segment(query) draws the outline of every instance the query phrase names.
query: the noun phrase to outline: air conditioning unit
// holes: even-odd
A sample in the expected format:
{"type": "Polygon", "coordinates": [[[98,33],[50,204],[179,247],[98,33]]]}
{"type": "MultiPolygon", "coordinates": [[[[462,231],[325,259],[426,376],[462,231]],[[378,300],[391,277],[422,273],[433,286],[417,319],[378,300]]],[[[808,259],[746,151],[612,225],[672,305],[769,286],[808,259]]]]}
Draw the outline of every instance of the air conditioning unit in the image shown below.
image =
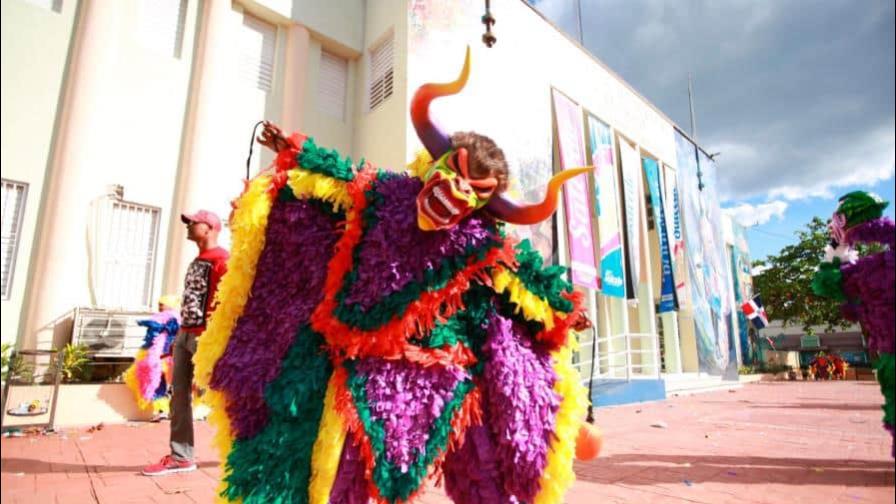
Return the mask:
{"type": "Polygon", "coordinates": [[[72,344],[85,344],[91,353],[98,357],[134,357],[142,345],[146,329],[136,324],[140,320],[148,319],[153,313],[148,311],[121,311],[84,307],[75,308],[72,333],[72,344]]]}

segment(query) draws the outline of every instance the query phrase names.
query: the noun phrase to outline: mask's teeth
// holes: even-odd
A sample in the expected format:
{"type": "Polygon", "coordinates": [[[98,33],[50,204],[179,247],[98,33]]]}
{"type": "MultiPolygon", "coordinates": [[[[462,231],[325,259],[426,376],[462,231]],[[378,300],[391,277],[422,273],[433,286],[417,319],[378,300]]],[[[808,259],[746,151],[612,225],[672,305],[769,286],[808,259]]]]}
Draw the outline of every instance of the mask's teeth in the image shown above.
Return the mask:
{"type": "Polygon", "coordinates": [[[448,197],[440,187],[436,187],[434,190],[434,194],[439,200],[449,211],[453,215],[458,215],[460,212],[454,205],[452,200],[448,197]]]}

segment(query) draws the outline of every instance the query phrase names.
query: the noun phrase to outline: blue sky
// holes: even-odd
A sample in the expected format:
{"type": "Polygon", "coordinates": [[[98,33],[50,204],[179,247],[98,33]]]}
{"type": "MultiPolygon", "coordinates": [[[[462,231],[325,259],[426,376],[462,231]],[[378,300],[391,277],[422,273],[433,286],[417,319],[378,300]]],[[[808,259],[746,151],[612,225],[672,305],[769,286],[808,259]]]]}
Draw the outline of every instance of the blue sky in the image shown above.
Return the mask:
{"type": "MultiPolygon", "coordinates": [[[[782,247],[795,242],[794,235],[795,231],[801,228],[814,216],[829,217],[837,205],[837,197],[828,198],[816,197],[790,202],[782,217],[774,216],[764,224],[747,228],[747,236],[751,246],[751,259],[762,259],[771,254],[775,254],[782,247]]],[[[884,213],[894,219],[894,204],[895,200],[893,179],[877,183],[873,186],[851,186],[842,188],[840,192],[845,193],[855,189],[870,190],[892,203],[884,213]]],[[[748,204],[758,205],[762,203],[762,198],[756,198],[752,201],[746,200],[748,204]]]]}
{"type": "MultiPolygon", "coordinates": [[[[795,241],[794,233],[816,215],[826,218],[835,210],[838,196],[855,189],[870,190],[893,202],[896,167],[896,101],[893,0],[829,0],[812,2],[787,0],[579,0],[529,0],[543,14],[594,54],[685,130],[689,131],[688,74],[693,78],[698,141],[707,152],[721,152],[716,158],[721,205],[748,229],[752,258],[762,258],[795,241]],[[581,37],[577,13],[581,10],[581,37]]],[[[892,202],[887,214],[893,216],[892,202]]]]}

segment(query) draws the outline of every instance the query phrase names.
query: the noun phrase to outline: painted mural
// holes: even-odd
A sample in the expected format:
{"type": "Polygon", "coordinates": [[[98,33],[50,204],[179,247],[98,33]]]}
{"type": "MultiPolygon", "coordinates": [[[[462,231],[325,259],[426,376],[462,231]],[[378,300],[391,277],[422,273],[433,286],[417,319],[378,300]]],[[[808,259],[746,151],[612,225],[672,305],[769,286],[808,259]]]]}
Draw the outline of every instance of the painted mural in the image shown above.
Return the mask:
{"type": "MultiPolygon", "coordinates": [[[[734,306],[738,307],[748,300],[752,298],[753,292],[749,250],[744,227],[732,220],[731,224],[733,240],[733,246],[731,250],[731,258],[732,276],[735,301],[734,306]]],[[[750,323],[741,309],[733,310],[737,317],[737,340],[741,350],[742,362],[747,363],[754,362],[754,353],[749,336],[750,323]]]]}
{"type": "Polygon", "coordinates": [[[691,293],[690,314],[694,319],[700,371],[713,375],[729,374],[733,367],[736,374],[736,358],[732,358],[733,348],[731,342],[733,336],[730,322],[731,310],[728,262],[723,239],[722,216],[717,194],[715,163],[686,138],[676,131],[676,150],[678,165],[678,184],[684,228],[686,254],[691,293]]]}

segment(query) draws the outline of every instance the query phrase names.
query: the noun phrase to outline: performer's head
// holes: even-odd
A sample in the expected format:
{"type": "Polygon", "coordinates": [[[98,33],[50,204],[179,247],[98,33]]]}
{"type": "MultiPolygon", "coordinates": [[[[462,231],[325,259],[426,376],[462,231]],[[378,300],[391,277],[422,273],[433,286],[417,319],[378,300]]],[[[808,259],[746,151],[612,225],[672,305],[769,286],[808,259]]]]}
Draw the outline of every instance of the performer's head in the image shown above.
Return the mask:
{"type": "Polygon", "coordinates": [[[448,136],[430,114],[430,103],[436,98],[456,94],[464,88],[470,72],[470,51],[468,47],[463,68],[456,81],[441,84],[427,83],[418,88],[411,102],[411,119],[420,140],[434,161],[426,171],[420,171],[424,186],[417,199],[419,227],[424,230],[437,230],[451,228],[474,211],[482,209],[498,220],[527,225],[543,221],[553,213],[557,204],[557,194],[563,182],[591,168],[566,169],[549,182],[546,196],[541,203],[530,205],[518,205],[504,198],[502,194],[508,186],[509,169],[503,151],[489,137],[473,132],[460,132],[448,136]]]}
{"type": "Polygon", "coordinates": [[[161,312],[172,310],[179,310],[180,304],[180,297],[175,294],[166,294],[159,297],[158,302],[158,311],[161,312]]]}
{"type": "Polygon", "coordinates": [[[432,163],[421,177],[425,185],[417,199],[419,227],[424,230],[446,229],[454,226],[472,212],[485,206],[493,195],[506,190],[509,171],[503,152],[489,137],[472,132],[458,132],[450,136],[452,148],[440,158],[432,163]]]}
{"type": "Polygon", "coordinates": [[[181,214],[181,220],[187,227],[187,239],[194,242],[199,246],[200,250],[216,246],[218,235],[221,229],[221,220],[215,213],[207,210],[200,210],[191,214],[181,214]]]}
{"type": "Polygon", "coordinates": [[[851,245],[849,237],[849,231],[857,226],[881,217],[889,203],[875,194],[863,191],[853,191],[841,197],[837,208],[832,217],[829,228],[833,240],[840,244],[851,245]]]}

